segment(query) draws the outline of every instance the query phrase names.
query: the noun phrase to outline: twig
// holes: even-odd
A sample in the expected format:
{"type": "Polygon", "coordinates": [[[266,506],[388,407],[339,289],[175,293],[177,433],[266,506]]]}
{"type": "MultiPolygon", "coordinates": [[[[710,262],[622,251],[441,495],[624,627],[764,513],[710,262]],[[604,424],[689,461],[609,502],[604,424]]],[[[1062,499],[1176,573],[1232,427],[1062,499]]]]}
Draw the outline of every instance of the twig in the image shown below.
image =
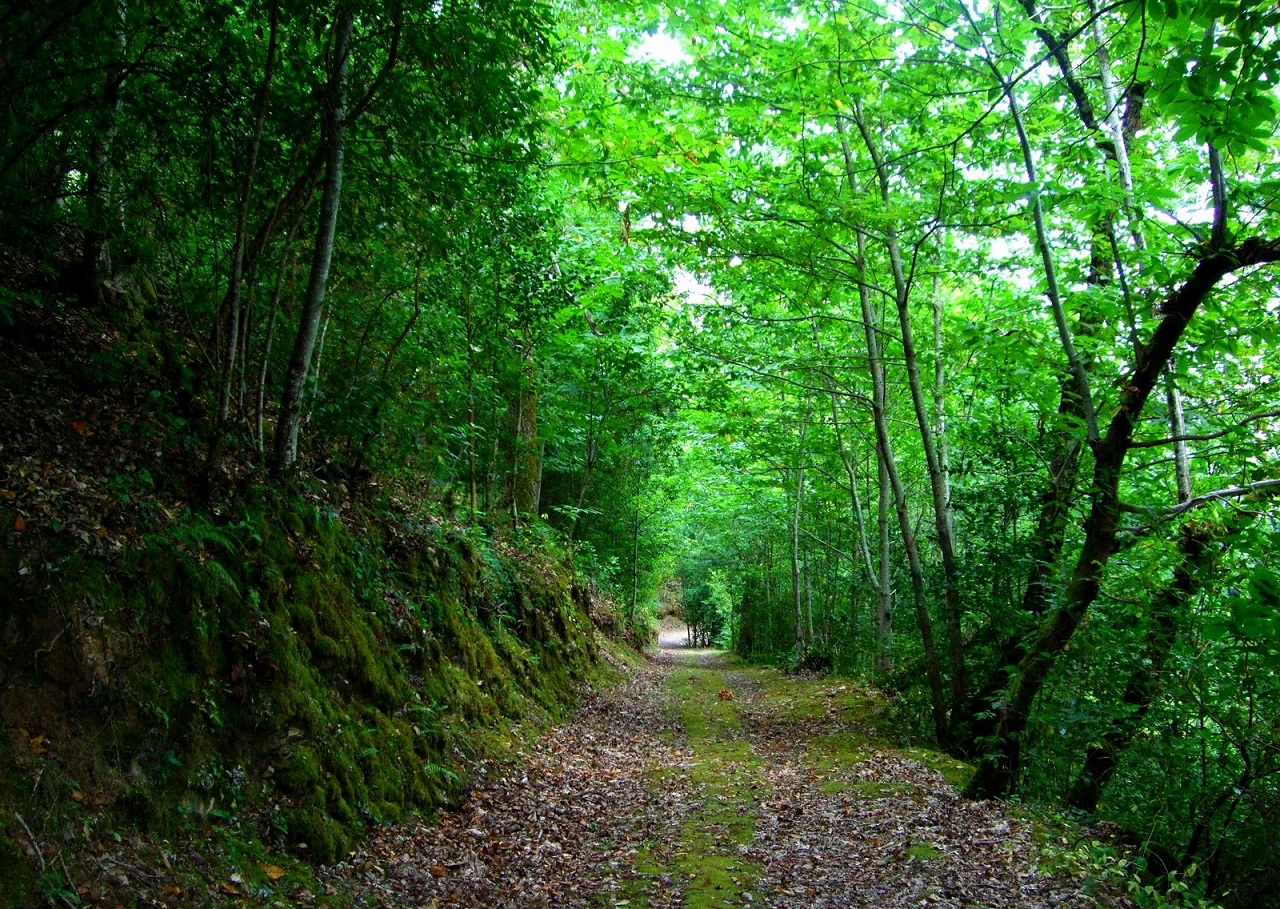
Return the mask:
{"type": "Polygon", "coordinates": [[[23,817],[19,814],[15,812],[15,817],[26,834],[34,852],[40,864],[41,872],[44,873],[47,867],[38,841],[33,834],[23,817]]]}
{"type": "MultiPolygon", "coordinates": [[[[64,855],[62,850],[59,850],[57,854],[66,882],[67,889],[73,894],[78,894],[78,889],[70,872],[66,864],[64,855]]],[[[60,893],[61,900],[69,907],[74,907],[78,906],[79,902],[78,898],[74,900],[60,893]]]]}
{"type": "MultiPolygon", "coordinates": [[[[42,848],[22,815],[15,812],[14,816],[24,831],[40,866],[41,875],[45,875],[48,871],[48,865],[45,861],[42,848]]],[[[57,855],[70,892],[75,893],[75,886],[61,851],[57,855]]],[[[64,893],[58,893],[58,900],[69,909],[78,909],[78,900],[70,898],[64,893]]]]}

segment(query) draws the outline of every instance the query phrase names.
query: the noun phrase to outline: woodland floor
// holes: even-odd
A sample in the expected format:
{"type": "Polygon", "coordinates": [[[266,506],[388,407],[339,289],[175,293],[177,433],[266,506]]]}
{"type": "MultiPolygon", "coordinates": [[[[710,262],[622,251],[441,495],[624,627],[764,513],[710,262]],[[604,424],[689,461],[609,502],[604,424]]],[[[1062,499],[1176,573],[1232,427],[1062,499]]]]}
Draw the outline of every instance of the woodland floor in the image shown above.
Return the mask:
{"type": "Polygon", "coordinates": [[[384,829],[358,854],[325,872],[332,885],[352,893],[358,905],[393,907],[966,907],[1117,906],[1117,900],[1083,892],[1080,881],[1039,871],[1032,822],[1000,804],[967,802],[955,787],[966,768],[928,752],[896,748],[874,732],[875,700],[853,685],[741,666],[720,652],[686,649],[682,630],[667,628],[659,652],[638,667],[625,667],[622,682],[592,697],[570,721],[548,732],[527,748],[520,761],[493,770],[459,811],[443,815],[435,827],[407,825],[384,829]]]}

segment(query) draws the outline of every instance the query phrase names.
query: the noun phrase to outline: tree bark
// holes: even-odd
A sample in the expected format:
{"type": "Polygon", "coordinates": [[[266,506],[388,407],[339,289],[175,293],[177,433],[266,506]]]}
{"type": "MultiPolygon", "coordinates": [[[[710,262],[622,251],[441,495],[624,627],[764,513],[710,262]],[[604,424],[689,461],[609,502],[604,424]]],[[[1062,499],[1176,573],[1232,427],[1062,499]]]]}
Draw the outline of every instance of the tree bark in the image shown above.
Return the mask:
{"type": "Polygon", "coordinates": [[[108,285],[112,275],[108,236],[121,230],[123,220],[118,205],[112,205],[113,185],[113,148],[123,108],[123,90],[126,78],[127,37],[125,31],[128,9],[126,0],[115,0],[116,20],[112,38],[114,57],[107,66],[107,76],[101,105],[103,120],[101,128],[93,131],[90,146],[90,161],[86,183],[88,219],[83,239],[82,261],[85,303],[92,305],[109,303],[113,295],[108,285]]]}
{"type": "Polygon", "coordinates": [[[210,467],[214,466],[229,415],[237,356],[241,345],[240,332],[242,289],[248,216],[274,72],[279,20],[279,0],[271,0],[267,56],[260,88],[254,130],[250,139],[237,213],[237,221],[228,286],[222,309],[221,320],[225,326],[222,341],[222,384],[219,397],[213,454],[209,457],[210,467]]]}
{"type": "Polygon", "coordinates": [[[509,410],[513,443],[512,454],[511,499],[513,517],[517,525],[523,515],[537,515],[539,506],[540,450],[538,438],[538,404],[537,371],[530,340],[526,336],[526,348],[523,352],[517,389],[509,410]]]}
{"type": "MultiPolygon", "coordinates": [[[[638,564],[641,527],[641,514],[639,502],[637,501],[633,529],[633,550],[632,595],[628,617],[629,623],[633,622],[638,608],[639,570],[638,564]]],[[[692,647],[692,639],[690,635],[690,644],[692,647]]]]}
{"type": "Polygon", "coordinates": [[[892,645],[892,615],[893,603],[890,515],[890,481],[886,460],[877,452],[878,486],[878,502],[877,525],[879,544],[879,581],[876,592],[876,625],[877,642],[875,667],[877,674],[882,677],[893,671],[894,665],[892,645]]]}
{"type": "Polygon", "coordinates": [[[297,461],[298,438],[302,412],[302,400],[320,323],[334,243],[342,184],[346,119],[347,78],[355,12],[345,3],[338,8],[333,27],[334,36],[330,80],[327,93],[326,130],[327,161],[319,222],[307,290],[293,349],[286,373],[275,437],[273,471],[277,476],[292,471],[297,461]]]}
{"type": "Polygon", "coordinates": [[[799,464],[796,469],[796,481],[795,498],[790,530],[791,534],[791,571],[793,608],[795,620],[794,646],[796,661],[801,660],[810,641],[806,631],[805,611],[802,593],[803,577],[800,547],[800,526],[805,485],[805,443],[807,435],[809,418],[808,411],[809,405],[806,401],[806,415],[802,424],[800,436],[799,464]]]}
{"type": "Polygon", "coordinates": [[[1093,814],[1106,786],[1115,774],[1119,759],[1136,735],[1160,688],[1165,664],[1179,633],[1180,615],[1185,605],[1200,587],[1219,550],[1212,544],[1221,529],[1220,525],[1192,521],[1182,526],[1181,560],[1175,569],[1172,583],[1154,597],[1149,607],[1150,625],[1144,641],[1143,654],[1127,681],[1121,703],[1123,712],[1112,720],[1109,727],[1097,741],[1088,745],[1083,764],[1067,794],[1067,805],[1093,814]]]}

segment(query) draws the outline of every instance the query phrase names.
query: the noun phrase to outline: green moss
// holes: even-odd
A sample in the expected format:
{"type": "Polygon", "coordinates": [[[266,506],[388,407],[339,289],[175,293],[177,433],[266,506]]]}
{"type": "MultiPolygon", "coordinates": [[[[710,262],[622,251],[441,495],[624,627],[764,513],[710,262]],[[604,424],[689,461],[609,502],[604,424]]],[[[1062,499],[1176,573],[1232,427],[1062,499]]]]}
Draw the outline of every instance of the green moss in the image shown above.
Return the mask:
{"type": "Polygon", "coordinates": [[[909,846],[906,853],[913,858],[926,861],[938,859],[942,857],[944,853],[932,845],[924,843],[916,843],[909,846]]]}
{"type": "Polygon", "coordinates": [[[310,747],[301,746],[294,749],[278,767],[275,777],[278,783],[285,791],[300,795],[318,792],[323,778],[323,770],[320,760],[310,747]]]}
{"type": "Polygon", "coordinates": [[[675,671],[667,678],[695,759],[685,771],[704,794],[703,805],[688,818],[681,831],[681,851],[672,857],[671,870],[684,884],[684,905],[704,909],[739,906],[762,872],[760,868],[741,859],[735,847],[749,843],[754,838],[759,801],[770,794],[760,770],[760,760],[742,736],[742,720],[726,674],[717,669],[688,666],[675,671]],[[730,691],[730,698],[721,697],[721,691],[730,691]]]}
{"type": "Polygon", "coordinates": [[[331,864],[347,855],[355,843],[349,830],[322,811],[311,809],[291,809],[284,814],[288,835],[292,842],[304,847],[308,858],[320,864],[331,864]]]}
{"type": "Polygon", "coordinates": [[[573,578],[536,552],[509,559],[479,533],[424,523],[417,543],[405,546],[403,526],[394,535],[378,532],[377,516],[365,514],[359,539],[332,513],[291,492],[261,490],[220,518],[187,513],[166,524],[114,565],[75,553],[50,554],[45,572],[28,583],[42,594],[17,613],[47,640],[65,625],[65,617],[91,612],[114,647],[115,671],[104,681],[86,677],[80,703],[102,708],[102,717],[78,716],[108,757],[104,773],[121,781],[116,821],[161,831],[227,819],[227,810],[266,797],[283,804],[288,839],[314,860],[331,861],[345,855],[371,822],[396,820],[413,811],[429,812],[455,799],[466,782],[448,755],[497,753],[510,746],[504,716],[553,716],[574,699],[578,684],[596,670],[589,627],[573,597],[573,578]],[[248,769],[251,780],[230,787],[227,768],[248,769]],[[382,538],[397,539],[395,551],[386,549],[382,538]]]}
{"type": "Polygon", "coordinates": [[[974,773],[975,768],[971,765],[936,751],[922,748],[908,748],[900,752],[905,756],[941,773],[945,780],[954,787],[961,789],[967,786],[974,773]]]}

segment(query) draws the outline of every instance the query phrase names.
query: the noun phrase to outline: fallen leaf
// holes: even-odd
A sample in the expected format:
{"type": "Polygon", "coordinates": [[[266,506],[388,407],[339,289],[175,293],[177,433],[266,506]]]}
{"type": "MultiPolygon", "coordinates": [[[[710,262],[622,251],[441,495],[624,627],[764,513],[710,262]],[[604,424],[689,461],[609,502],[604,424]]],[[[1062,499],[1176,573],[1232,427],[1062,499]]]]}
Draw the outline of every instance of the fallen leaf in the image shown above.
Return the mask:
{"type": "Polygon", "coordinates": [[[271,881],[277,881],[286,875],[287,871],[281,866],[259,863],[259,865],[271,881]]]}

